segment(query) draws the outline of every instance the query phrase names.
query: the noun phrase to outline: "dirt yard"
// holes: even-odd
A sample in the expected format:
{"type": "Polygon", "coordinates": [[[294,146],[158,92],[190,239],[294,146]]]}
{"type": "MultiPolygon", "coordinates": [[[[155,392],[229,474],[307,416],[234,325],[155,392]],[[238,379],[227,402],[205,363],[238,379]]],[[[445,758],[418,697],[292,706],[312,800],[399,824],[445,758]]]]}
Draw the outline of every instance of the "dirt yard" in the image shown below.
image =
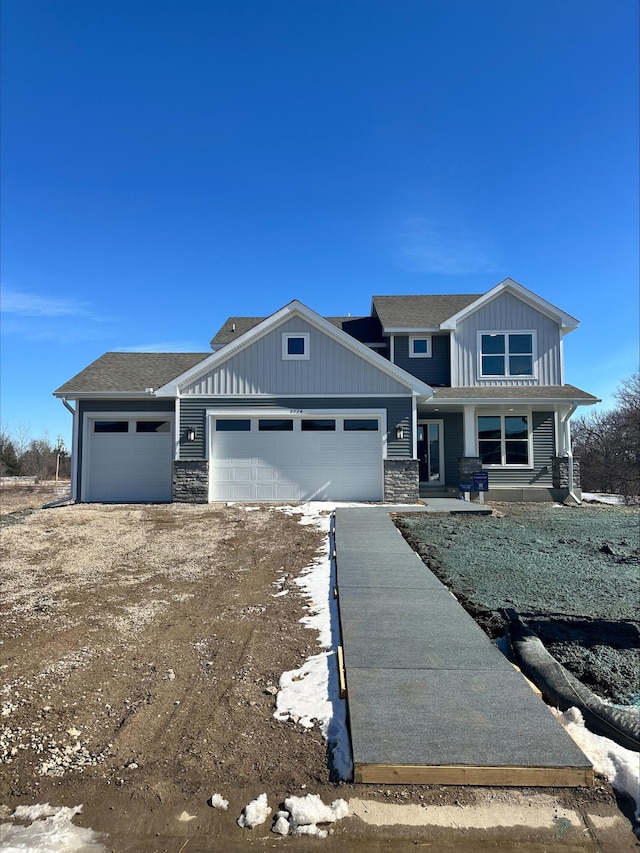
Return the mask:
{"type": "MultiPolygon", "coordinates": [[[[380,825],[353,816],[340,823],[328,839],[285,839],[269,834],[268,826],[242,831],[235,822],[244,805],[264,790],[275,808],[286,796],[319,793],[327,804],[338,797],[388,804],[480,808],[500,822],[497,809],[508,810],[517,798],[557,814],[564,809],[576,810],[590,829],[577,840],[572,834],[549,846],[552,832],[507,828],[499,835],[509,850],[509,839],[519,842],[518,851],[633,850],[636,842],[609,786],[600,779],[593,790],[538,792],[430,787],[381,790],[331,781],[326,746],[318,729],[273,719],[279,677],[319,651],[315,634],[299,622],[310,607],[294,580],[326,543],[321,531],[274,507],[166,505],[70,506],[34,510],[55,496],[48,487],[1,489],[0,550],[0,825],[18,804],[84,805],[76,823],[107,834],[105,849],[135,853],[249,849],[404,850],[434,839],[434,829],[380,825]],[[228,812],[212,808],[206,802],[215,791],[229,800],[228,812]]],[[[437,850],[495,849],[486,830],[475,836],[442,829],[437,850]]]]}

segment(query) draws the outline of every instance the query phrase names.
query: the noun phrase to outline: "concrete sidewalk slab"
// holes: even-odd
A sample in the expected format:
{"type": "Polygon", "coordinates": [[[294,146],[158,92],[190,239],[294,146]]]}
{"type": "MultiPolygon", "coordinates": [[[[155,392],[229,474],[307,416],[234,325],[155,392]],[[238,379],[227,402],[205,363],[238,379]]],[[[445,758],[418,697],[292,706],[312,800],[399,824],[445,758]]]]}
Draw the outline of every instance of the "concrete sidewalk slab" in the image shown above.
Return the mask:
{"type": "Polygon", "coordinates": [[[376,508],[338,508],[335,517],[337,582],[353,752],[355,781],[372,783],[576,786],[593,783],[592,766],[540,698],[400,536],[387,511],[376,508]]]}

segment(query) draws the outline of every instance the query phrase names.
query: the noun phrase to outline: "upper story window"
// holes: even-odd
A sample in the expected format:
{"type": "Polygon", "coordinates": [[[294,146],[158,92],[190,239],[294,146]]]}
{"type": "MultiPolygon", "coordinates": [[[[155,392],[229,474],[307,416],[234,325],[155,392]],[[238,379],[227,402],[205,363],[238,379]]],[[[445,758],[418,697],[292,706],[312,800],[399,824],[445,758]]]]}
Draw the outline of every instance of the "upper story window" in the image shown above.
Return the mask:
{"type": "Polygon", "coordinates": [[[430,358],[432,355],[432,344],[430,335],[411,335],[409,338],[409,358],[430,358]]]}
{"type": "Polygon", "coordinates": [[[535,347],[535,333],[531,331],[505,332],[487,332],[478,332],[479,338],[479,350],[480,376],[484,378],[499,377],[516,377],[533,378],[534,374],[535,347]]]}
{"type": "Polygon", "coordinates": [[[282,333],[282,358],[285,360],[307,360],[310,358],[309,337],[309,333],[282,333]]]}

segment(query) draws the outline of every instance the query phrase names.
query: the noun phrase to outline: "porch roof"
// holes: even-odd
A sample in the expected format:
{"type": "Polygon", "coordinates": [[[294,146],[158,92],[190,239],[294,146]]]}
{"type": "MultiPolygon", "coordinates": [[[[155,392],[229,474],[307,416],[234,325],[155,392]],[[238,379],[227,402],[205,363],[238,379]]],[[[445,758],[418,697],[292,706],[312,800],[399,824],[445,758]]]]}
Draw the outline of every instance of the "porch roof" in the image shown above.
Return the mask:
{"type": "Polygon", "coordinates": [[[592,405],[601,401],[598,398],[571,385],[553,386],[482,386],[437,388],[433,397],[428,400],[428,404],[437,403],[462,403],[466,404],[475,403],[499,402],[503,403],[508,401],[538,403],[542,402],[557,403],[574,403],[578,405],[592,405]]]}

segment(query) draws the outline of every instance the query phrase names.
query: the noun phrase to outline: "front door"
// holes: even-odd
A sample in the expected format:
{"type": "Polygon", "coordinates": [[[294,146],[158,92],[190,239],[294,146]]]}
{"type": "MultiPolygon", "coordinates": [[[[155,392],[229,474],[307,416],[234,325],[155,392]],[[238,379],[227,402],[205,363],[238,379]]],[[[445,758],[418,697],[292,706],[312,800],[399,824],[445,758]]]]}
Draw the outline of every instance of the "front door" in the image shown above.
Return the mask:
{"type": "Polygon", "coordinates": [[[419,479],[422,484],[437,485],[445,486],[444,463],[443,420],[429,420],[418,423],[417,440],[417,452],[419,464],[419,479]]]}

